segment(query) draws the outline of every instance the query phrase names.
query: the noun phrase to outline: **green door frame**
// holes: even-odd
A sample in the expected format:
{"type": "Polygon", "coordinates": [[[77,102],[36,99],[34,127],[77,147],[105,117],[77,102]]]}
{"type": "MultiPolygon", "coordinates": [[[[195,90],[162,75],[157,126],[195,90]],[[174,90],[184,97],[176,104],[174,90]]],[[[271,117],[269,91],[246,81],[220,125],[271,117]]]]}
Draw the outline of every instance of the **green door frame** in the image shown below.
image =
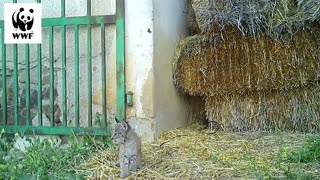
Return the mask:
{"type": "MultiPolygon", "coordinates": [[[[29,44],[26,44],[24,50],[26,68],[26,104],[27,110],[26,125],[20,125],[19,118],[19,107],[18,94],[19,90],[18,77],[18,45],[14,43],[13,48],[14,72],[14,125],[7,125],[7,98],[3,98],[1,102],[2,106],[2,120],[0,127],[8,133],[22,133],[45,134],[56,134],[67,135],[74,134],[79,135],[83,134],[96,135],[110,135],[111,127],[107,125],[106,89],[105,29],[107,24],[116,24],[116,73],[117,91],[116,95],[117,99],[117,112],[116,116],[119,121],[123,121],[125,118],[125,57],[125,0],[116,0],[116,15],[91,16],[91,0],[87,0],[87,16],[73,17],[65,17],[65,0],[61,0],[61,18],[46,18],[42,19],[42,27],[49,27],[49,38],[50,78],[50,112],[51,126],[42,126],[42,105],[41,101],[42,97],[42,65],[41,44],[37,45],[37,56],[38,98],[38,102],[39,126],[32,126],[30,116],[30,60],[29,54],[30,48],[29,44]],[[87,51],[88,55],[87,60],[88,76],[87,74],[88,84],[88,89],[92,89],[92,54],[91,27],[94,25],[101,27],[101,43],[102,59],[101,63],[102,69],[102,105],[103,111],[102,115],[103,127],[92,127],[92,91],[88,90],[88,127],[81,127],[79,121],[79,62],[79,25],[87,25],[87,51]],[[74,26],[75,50],[75,61],[74,65],[75,71],[75,123],[75,127],[67,126],[67,110],[66,55],[66,26],[74,26]],[[61,27],[62,47],[62,120],[63,118],[62,126],[54,126],[53,122],[54,116],[54,48],[54,27],[61,27]]],[[[2,67],[6,67],[7,55],[7,48],[4,42],[4,22],[0,20],[1,39],[2,63],[2,67]]],[[[7,97],[7,89],[6,68],[2,68],[2,97],[7,97]]],[[[13,0],[13,3],[17,3],[17,0],[13,0]]],[[[41,0],[37,0],[37,3],[41,3],[41,0]]]]}
{"type": "Polygon", "coordinates": [[[117,0],[117,5],[116,9],[117,13],[116,27],[117,35],[116,47],[117,55],[116,61],[117,61],[116,65],[117,71],[117,102],[117,112],[116,116],[117,121],[124,121],[126,117],[126,100],[125,75],[125,0],[117,0]]]}

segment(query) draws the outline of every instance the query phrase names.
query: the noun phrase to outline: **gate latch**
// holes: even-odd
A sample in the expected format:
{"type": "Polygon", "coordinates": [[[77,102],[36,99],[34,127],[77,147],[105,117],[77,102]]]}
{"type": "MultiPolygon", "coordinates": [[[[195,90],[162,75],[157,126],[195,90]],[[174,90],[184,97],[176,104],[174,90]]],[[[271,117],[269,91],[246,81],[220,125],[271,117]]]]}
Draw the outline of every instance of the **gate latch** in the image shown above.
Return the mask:
{"type": "Polygon", "coordinates": [[[128,91],[126,95],[126,103],[128,106],[132,106],[133,104],[133,92],[129,91],[128,91]]]}

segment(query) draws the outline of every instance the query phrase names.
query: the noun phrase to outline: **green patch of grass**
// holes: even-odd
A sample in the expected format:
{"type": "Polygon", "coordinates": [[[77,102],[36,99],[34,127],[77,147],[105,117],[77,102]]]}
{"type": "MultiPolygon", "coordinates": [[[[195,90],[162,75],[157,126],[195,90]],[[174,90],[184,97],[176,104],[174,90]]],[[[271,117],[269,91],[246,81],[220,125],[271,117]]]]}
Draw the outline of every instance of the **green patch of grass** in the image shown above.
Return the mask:
{"type": "Polygon", "coordinates": [[[96,112],[95,117],[95,122],[94,122],[96,126],[97,124],[99,127],[103,127],[102,114],[98,112],[96,112]]]}
{"type": "Polygon", "coordinates": [[[4,158],[0,159],[0,180],[3,179],[83,179],[82,175],[76,175],[75,170],[76,166],[82,162],[85,161],[88,156],[96,152],[97,150],[106,148],[112,144],[110,138],[104,137],[83,136],[81,139],[73,135],[70,138],[69,146],[65,148],[61,148],[54,146],[48,141],[44,140],[45,141],[35,140],[34,145],[27,149],[27,152],[23,153],[13,148],[13,144],[12,137],[2,137],[0,143],[0,155],[4,158]],[[9,156],[11,158],[4,159],[9,156]]]}
{"type": "Polygon", "coordinates": [[[284,168],[285,174],[287,179],[298,180],[309,180],[314,179],[314,178],[310,172],[308,173],[305,171],[314,165],[319,165],[320,161],[320,136],[313,136],[311,137],[307,137],[302,147],[293,150],[289,152],[285,152],[285,155],[286,159],[282,161],[285,165],[285,166],[281,168],[284,168]]]}
{"type": "Polygon", "coordinates": [[[288,163],[286,167],[287,168],[284,173],[286,177],[286,179],[293,180],[310,180],[314,179],[312,175],[305,172],[301,164],[292,164],[288,163]]]}
{"type": "MultiPolygon", "coordinates": [[[[236,155],[235,157],[230,159],[231,167],[236,169],[250,179],[277,179],[300,180],[307,180],[315,179],[319,177],[317,170],[320,166],[319,160],[320,136],[312,136],[300,134],[289,134],[278,131],[274,133],[271,133],[267,136],[261,136],[261,138],[252,138],[255,140],[242,139],[240,143],[235,143],[236,145],[232,148],[236,155]]],[[[232,147],[230,147],[224,150],[221,150],[218,145],[213,147],[215,147],[216,152],[210,154],[210,161],[220,164],[224,158],[220,158],[225,156],[229,157],[228,152],[232,147]]],[[[223,142],[227,142],[225,137],[223,142]]],[[[226,147],[226,144],[222,145],[226,147]]]]}
{"type": "Polygon", "coordinates": [[[302,148],[298,149],[295,151],[291,152],[288,158],[289,161],[297,163],[298,162],[304,163],[315,162],[320,162],[320,136],[313,136],[315,137],[310,137],[306,139],[302,148]]]}
{"type": "Polygon", "coordinates": [[[306,135],[305,140],[300,141],[301,146],[292,146],[292,142],[285,140],[283,134],[278,131],[275,136],[277,139],[273,144],[275,150],[273,155],[270,154],[269,158],[262,157],[262,153],[253,154],[252,152],[256,151],[256,149],[250,149],[246,150],[242,160],[243,166],[243,170],[246,171],[256,179],[277,179],[300,180],[309,180],[314,179],[318,177],[316,169],[320,166],[320,136],[310,136],[306,135]]]}
{"type": "Polygon", "coordinates": [[[320,161],[320,136],[307,136],[302,147],[298,148],[289,149],[286,145],[282,139],[280,133],[280,143],[278,152],[276,158],[276,162],[277,166],[276,166],[279,170],[284,172],[285,179],[296,180],[309,180],[314,179],[312,172],[308,171],[308,166],[312,166],[312,163],[318,164],[320,161]]]}

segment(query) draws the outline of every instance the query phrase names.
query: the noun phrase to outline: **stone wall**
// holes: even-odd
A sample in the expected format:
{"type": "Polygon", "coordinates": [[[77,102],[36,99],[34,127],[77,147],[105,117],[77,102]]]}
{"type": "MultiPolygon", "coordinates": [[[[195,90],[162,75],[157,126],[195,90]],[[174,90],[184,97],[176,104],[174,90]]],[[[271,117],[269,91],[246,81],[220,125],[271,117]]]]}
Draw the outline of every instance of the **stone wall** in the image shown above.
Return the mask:
{"type": "MultiPolygon", "coordinates": [[[[93,120],[97,114],[102,114],[102,110],[101,53],[101,30],[99,26],[92,26],[92,70],[93,120]]],[[[107,94],[108,119],[111,120],[115,113],[115,96],[116,92],[115,87],[115,58],[116,54],[115,49],[115,25],[107,25],[105,35],[106,48],[107,94]]],[[[84,26],[80,26],[79,35],[80,47],[79,45],[80,89],[80,126],[87,126],[88,103],[87,98],[88,87],[87,82],[87,28],[84,26]]],[[[66,35],[67,47],[66,52],[67,64],[66,68],[67,76],[67,112],[69,125],[74,125],[75,104],[74,93],[75,95],[74,54],[74,30],[73,26],[68,26],[66,35]]],[[[61,29],[55,26],[54,31],[54,103],[55,123],[60,124],[62,120],[62,65],[61,56],[62,48],[61,29]]],[[[43,28],[42,43],[42,78],[42,109],[44,114],[50,119],[50,70],[49,47],[49,39],[48,28],[43,28]]],[[[19,105],[19,118],[22,125],[25,124],[26,108],[26,82],[24,50],[24,45],[19,45],[18,51],[19,59],[18,71],[19,91],[18,95],[19,105]]],[[[36,117],[38,102],[37,96],[38,92],[37,63],[37,49],[36,45],[30,45],[30,89],[31,120],[36,117]]],[[[9,124],[13,124],[14,110],[14,99],[13,88],[14,84],[13,73],[13,50],[12,45],[7,45],[7,82],[8,120],[9,124]]],[[[99,0],[94,0],[92,3],[92,15],[106,15],[115,13],[115,0],[109,0],[105,1],[99,0]]],[[[66,1],[66,17],[82,16],[86,15],[86,0],[73,1],[75,2],[66,1]]],[[[55,17],[59,17],[60,13],[60,4],[55,1],[42,0],[43,14],[43,18],[55,17]]],[[[2,65],[0,62],[0,97],[2,100],[2,65]]],[[[0,1],[0,12],[3,12],[3,4],[11,1],[0,1]]],[[[21,2],[35,2],[30,0],[18,1],[21,2]]],[[[0,20],[3,20],[3,14],[0,14],[0,20]]],[[[0,51],[0,59],[2,55],[0,51]]]]}
{"type": "MultiPolygon", "coordinates": [[[[138,133],[143,141],[152,141],[163,132],[173,128],[186,126],[188,118],[188,104],[185,98],[176,92],[172,80],[172,64],[175,47],[179,39],[187,34],[187,20],[186,15],[187,7],[187,0],[165,0],[161,1],[139,0],[127,0],[125,6],[125,50],[126,90],[133,92],[133,106],[127,106],[126,112],[127,120],[138,133]]],[[[106,30],[106,50],[107,104],[108,120],[112,122],[116,109],[116,34],[114,25],[107,25],[106,30]]],[[[93,52],[92,56],[93,92],[93,116],[102,112],[101,56],[101,39],[99,27],[92,27],[92,38],[93,52]]],[[[80,27],[80,36],[80,123],[85,126],[87,122],[87,99],[86,32],[86,27],[80,27]]],[[[67,86],[68,116],[71,126],[74,122],[74,40],[73,27],[69,27],[67,31],[67,86]]],[[[54,58],[55,64],[54,69],[55,79],[54,84],[56,95],[55,104],[56,108],[56,121],[61,121],[62,84],[61,44],[61,36],[59,27],[54,29],[54,58]]],[[[44,109],[48,108],[49,97],[48,93],[49,79],[49,57],[48,30],[44,28],[43,33],[42,53],[43,73],[42,77],[44,98],[42,101],[44,109]]],[[[115,0],[92,0],[92,11],[93,15],[115,14],[115,0]]],[[[31,64],[32,88],[31,92],[33,113],[32,118],[36,116],[36,97],[37,92],[35,75],[37,67],[35,46],[31,46],[30,58],[31,64]]],[[[80,16],[86,14],[86,0],[79,0],[75,1],[67,1],[66,16],[80,16]]],[[[60,1],[43,0],[43,17],[60,17],[60,1]]],[[[19,80],[20,92],[19,99],[24,99],[23,91],[24,67],[24,54],[23,49],[19,49],[19,80]]],[[[13,65],[12,48],[8,45],[8,86],[12,89],[12,69],[13,65]]],[[[0,12],[2,12],[3,4],[8,0],[0,1],[0,12]]],[[[8,97],[11,104],[13,103],[11,94],[8,97]]],[[[20,103],[21,109],[25,107],[20,103]]],[[[23,2],[34,2],[29,0],[23,2]]],[[[10,116],[14,115],[9,111],[10,116]]],[[[10,89],[8,93],[13,93],[10,89]]]]}
{"type": "MultiPolygon", "coordinates": [[[[26,104],[26,78],[25,63],[19,60],[18,83],[18,92],[19,114],[19,120],[22,124],[26,124],[26,115],[27,111],[26,104]]],[[[13,64],[12,59],[8,59],[7,63],[10,65],[7,68],[7,106],[8,122],[11,126],[14,122],[14,74],[13,67],[9,64],[13,64]]],[[[31,120],[37,115],[38,99],[38,87],[37,82],[38,84],[37,73],[37,65],[34,61],[30,65],[30,98],[31,116],[31,120]]],[[[49,68],[48,64],[41,67],[42,71],[42,110],[45,115],[50,119],[50,77],[49,68]]],[[[55,118],[55,122],[58,123],[60,122],[61,113],[61,109],[58,103],[58,99],[59,95],[57,88],[54,88],[54,92],[55,100],[54,98],[55,118]]],[[[0,98],[3,99],[2,95],[3,87],[1,87],[0,93],[0,98]]],[[[2,73],[0,83],[2,84],[2,73]]],[[[2,72],[2,64],[0,68],[2,72]]],[[[54,83],[57,84],[57,81],[54,83]]],[[[1,115],[0,119],[2,119],[1,115]]]]}

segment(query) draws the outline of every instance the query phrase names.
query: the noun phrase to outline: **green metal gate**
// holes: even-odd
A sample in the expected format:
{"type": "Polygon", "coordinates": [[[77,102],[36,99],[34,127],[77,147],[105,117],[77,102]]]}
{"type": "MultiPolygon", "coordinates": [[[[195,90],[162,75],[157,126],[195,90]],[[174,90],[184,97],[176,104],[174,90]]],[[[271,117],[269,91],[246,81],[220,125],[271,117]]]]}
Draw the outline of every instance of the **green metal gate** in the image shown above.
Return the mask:
{"type": "MultiPolygon", "coordinates": [[[[117,74],[116,78],[117,84],[117,112],[116,116],[120,121],[124,119],[125,115],[125,105],[124,46],[124,0],[116,0],[116,14],[112,15],[94,16],[91,15],[91,0],[87,0],[87,16],[73,17],[65,17],[65,0],[61,0],[61,18],[46,18],[42,19],[42,26],[49,29],[49,51],[50,73],[50,119],[51,126],[43,126],[42,117],[42,63],[41,44],[37,45],[37,57],[31,57],[37,60],[37,94],[38,104],[37,108],[38,118],[38,126],[32,126],[31,119],[30,104],[30,44],[24,45],[26,96],[25,102],[27,111],[26,114],[26,121],[24,125],[19,121],[19,102],[18,64],[19,60],[18,51],[18,45],[14,43],[12,52],[8,52],[6,43],[4,45],[4,22],[0,20],[1,40],[1,49],[2,55],[1,59],[2,67],[2,98],[0,103],[2,112],[2,121],[0,127],[8,133],[16,133],[55,134],[68,135],[73,133],[79,135],[83,134],[96,135],[110,135],[110,128],[107,124],[106,90],[106,84],[105,31],[107,24],[116,24],[116,70],[117,74]],[[101,76],[102,82],[102,117],[103,127],[93,127],[92,108],[92,48],[91,35],[93,26],[100,26],[101,32],[101,64],[102,72],[101,76]],[[87,26],[87,68],[88,72],[87,76],[88,90],[87,94],[88,98],[88,126],[84,127],[80,127],[79,118],[80,111],[79,92],[79,26],[87,26]],[[75,113],[74,126],[67,125],[67,91],[66,50],[66,27],[74,27],[74,49],[75,97],[75,113]],[[54,101],[55,97],[54,88],[54,43],[61,43],[62,53],[61,59],[62,63],[62,93],[62,126],[54,126],[54,101]],[[7,90],[7,76],[6,72],[8,53],[12,53],[14,65],[13,70],[14,88],[13,92],[14,100],[14,125],[9,125],[7,121],[8,117],[7,100],[8,91],[7,90]],[[54,27],[61,27],[61,36],[62,42],[54,42],[54,27]]],[[[13,3],[17,3],[17,0],[13,0],[13,3]]],[[[37,0],[37,3],[41,3],[41,0],[37,0]]]]}

